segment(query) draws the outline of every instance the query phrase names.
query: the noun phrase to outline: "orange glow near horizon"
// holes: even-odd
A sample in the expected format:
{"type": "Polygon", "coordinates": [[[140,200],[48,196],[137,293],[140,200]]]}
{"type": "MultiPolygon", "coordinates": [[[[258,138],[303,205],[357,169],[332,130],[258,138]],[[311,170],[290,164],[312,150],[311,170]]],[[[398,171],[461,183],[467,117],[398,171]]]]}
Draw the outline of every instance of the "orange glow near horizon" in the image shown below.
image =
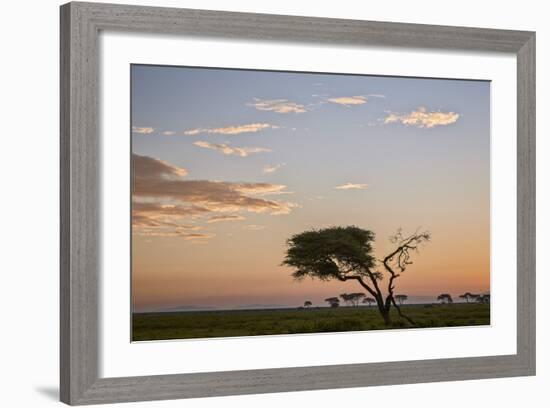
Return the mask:
{"type": "MultiPolygon", "coordinates": [[[[265,229],[257,231],[241,230],[238,238],[228,237],[222,241],[197,244],[170,237],[153,240],[139,236],[134,237],[133,297],[135,310],[155,310],[167,307],[186,306],[234,307],[246,305],[266,305],[299,306],[306,300],[312,301],[314,305],[325,305],[324,299],[347,292],[364,291],[356,282],[323,281],[307,279],[295,282],[291,276],[292,269],[280,265],[284,257],[286,235],[277,236],[279,231],[265,229]]],[[[442,230],[438,235],[438,228],[432,228],[433,239],[413,255],[413,263],[397,281],[395,293],[403,293],[411,297],[421,296],[426,302],[434,301],[439,293],[449,293],[454,297],[465,292],[478,293],[488,293],[490,286],[490,252],[489,229],[488,223],[484,228],[478,225],[473,228],[462,226],[446,234],[442,230]]],[[[393,245],[379,236],[390,236],[390,230],[385,234],[378,234],[376,256],[380,257],[390,252],[393,245]]],[[[308,228],[295,230],[299,232],[308,228]]]]}

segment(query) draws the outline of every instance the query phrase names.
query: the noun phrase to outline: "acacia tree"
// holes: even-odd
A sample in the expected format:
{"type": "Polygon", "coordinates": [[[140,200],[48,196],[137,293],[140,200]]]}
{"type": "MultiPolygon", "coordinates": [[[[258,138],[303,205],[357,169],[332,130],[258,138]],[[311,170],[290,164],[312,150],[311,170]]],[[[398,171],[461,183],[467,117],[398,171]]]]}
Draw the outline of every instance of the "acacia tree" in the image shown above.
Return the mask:
{"type": "Polygon", "coordinates": [[[403,294],[400,294],[395,296],[395,298],[398,302],[400,306],[401,305],[408,299],[408,296],[403,294]]]}
{"type": "Polygon", "coordinates": [[[308,300],[304,302],[304,307],[307,308],[308,308],[312,306],[312,302],[308,300]]]}
{"type": "Polygon", "coordinates": [[[358,307],[362,299],[366,297],[366,294],[362,292],[356,292],[350,294],[352,298],[352,302],[356,308],[357,307],[358,307]]]}
{"type": "Polygon", "coordinates": [[[362,302],[363,303],[369,304],[368,305],[370,308],[371,304],[376,303],[376,300],[374,298],[370,297],[365,297],[362,302]]]}
{"type": "Polygon", "coordinates": [[[395,249],[381,259],[376,259],[373,253],[373,244],[376,236],[372,231],[353,226],[333,227],[323,229],[306,231],[292,236],[287,242],[287,250],[283,265],[296,268],[292,275],[297,281],[308,277],[325,281],[336,280],[344,282],[349,281],[355,281],[369,293],[375,300],[380,314],[386,325],[391,325],[390,310],[393,305],[400,316],[408,321],[411,325],[416,325],[413,320],[403,314],[394,297],[394,292],[396,281],[412,262],[412,253],[416,251],[425,243],[430,240],[430,232],[417,232],[409,236],[404,236],[400,229],[389,241],[395,245],[395,249]],[[385,276],[387,285],[385,293],[381,290],[382,280],[385,276]]]}
{"type": "Polygon", "coordinates": [[[335,308],[339,306],[339,301],[338,297],[331,297],[324,300],[329,303],[330,307],[335,308]]]}
{"type": "Polygon", "coordinates": [[[365,297],[365,295],[366,294],[357,292],[358,293],[345,293],[340,295],[340,298],[347,304],[351,304],[351,306],[358,307],[361,299],[365,297]]]}
{"type": "Polygon", "coordinates": [[[437,300],[441,302],[443,305],[443,303],[452,304],[453,302],[453,300],[450,294],[444,293],[445,294],[440,294],[437,298],[437,300]]]}
{"type": "Polygon", "coordinates": [[[475,301],[478,299],[479,295],[477,294],[473,294],[469,292],[467,292],[459,296],[459,298],[466,300],[467,303],[469,303],[471,299],[471,301],[475,301]]]}
{"type": "Polygon", "coordinates": [[[347,293],[344,293],[339,295],[339,299],[340,297],[345,303],[347,305],[351,304],[351,299],[347,293]]]}

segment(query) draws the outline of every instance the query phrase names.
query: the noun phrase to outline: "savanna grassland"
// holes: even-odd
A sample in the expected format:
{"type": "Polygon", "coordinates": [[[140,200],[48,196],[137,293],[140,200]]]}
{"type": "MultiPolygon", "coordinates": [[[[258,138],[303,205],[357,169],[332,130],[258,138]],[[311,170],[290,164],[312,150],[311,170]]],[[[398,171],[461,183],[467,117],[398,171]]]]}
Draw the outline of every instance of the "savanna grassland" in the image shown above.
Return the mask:
{"type": "MultiPolygon", "coordinates": [[[[412,328],[410,324],[398,316],[393,307],[391,312],[392,324],[386,327],[376,307],[356,307],[289,309],[182,312],[147,313],[133,313],[132,341],[180,339],[225,337],[309,333],[355,331],[412,328]]],[[[401,307],[402,311],[415,321],[417,328],[490,325],[490,304],[464,303],[456,303],[451,305],[443,304],[405,305],[401,307]]]]}

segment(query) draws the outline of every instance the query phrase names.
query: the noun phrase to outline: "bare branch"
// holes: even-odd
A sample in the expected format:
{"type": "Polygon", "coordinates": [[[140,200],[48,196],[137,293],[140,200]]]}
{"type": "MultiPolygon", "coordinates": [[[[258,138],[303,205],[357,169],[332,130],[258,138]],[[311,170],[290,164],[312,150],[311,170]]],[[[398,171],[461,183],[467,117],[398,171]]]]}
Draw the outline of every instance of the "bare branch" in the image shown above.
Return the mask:
{"type": "Polygon", "coordinates": [[[430,240],[431,236],[428,231],[420,232],[416,232],[408,237],[404,238],[400,228],[394,236],[390,237],[390,241],[398,245],[396,249],[384,258],[382,261],[387,271],[393,276],[395,273],[391,266],[392,264],[402,272],[406,270],[407,266],[412,264],[411,257],[411,251],[418,251],[419,247],[430,240]]]}

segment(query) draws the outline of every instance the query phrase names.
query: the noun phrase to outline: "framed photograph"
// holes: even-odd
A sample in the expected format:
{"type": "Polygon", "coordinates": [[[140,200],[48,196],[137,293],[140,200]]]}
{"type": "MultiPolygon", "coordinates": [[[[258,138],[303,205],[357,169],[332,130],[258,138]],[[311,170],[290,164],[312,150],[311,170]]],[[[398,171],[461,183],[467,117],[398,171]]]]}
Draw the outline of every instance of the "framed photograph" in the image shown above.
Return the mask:
{"type": "Polygon", "coordinates": [[[71,405],[261,393],[529,375],[535,375],[535,34],[530,32],[88,3],[69,3],[61,7],[61,401],[71,405]]]}

